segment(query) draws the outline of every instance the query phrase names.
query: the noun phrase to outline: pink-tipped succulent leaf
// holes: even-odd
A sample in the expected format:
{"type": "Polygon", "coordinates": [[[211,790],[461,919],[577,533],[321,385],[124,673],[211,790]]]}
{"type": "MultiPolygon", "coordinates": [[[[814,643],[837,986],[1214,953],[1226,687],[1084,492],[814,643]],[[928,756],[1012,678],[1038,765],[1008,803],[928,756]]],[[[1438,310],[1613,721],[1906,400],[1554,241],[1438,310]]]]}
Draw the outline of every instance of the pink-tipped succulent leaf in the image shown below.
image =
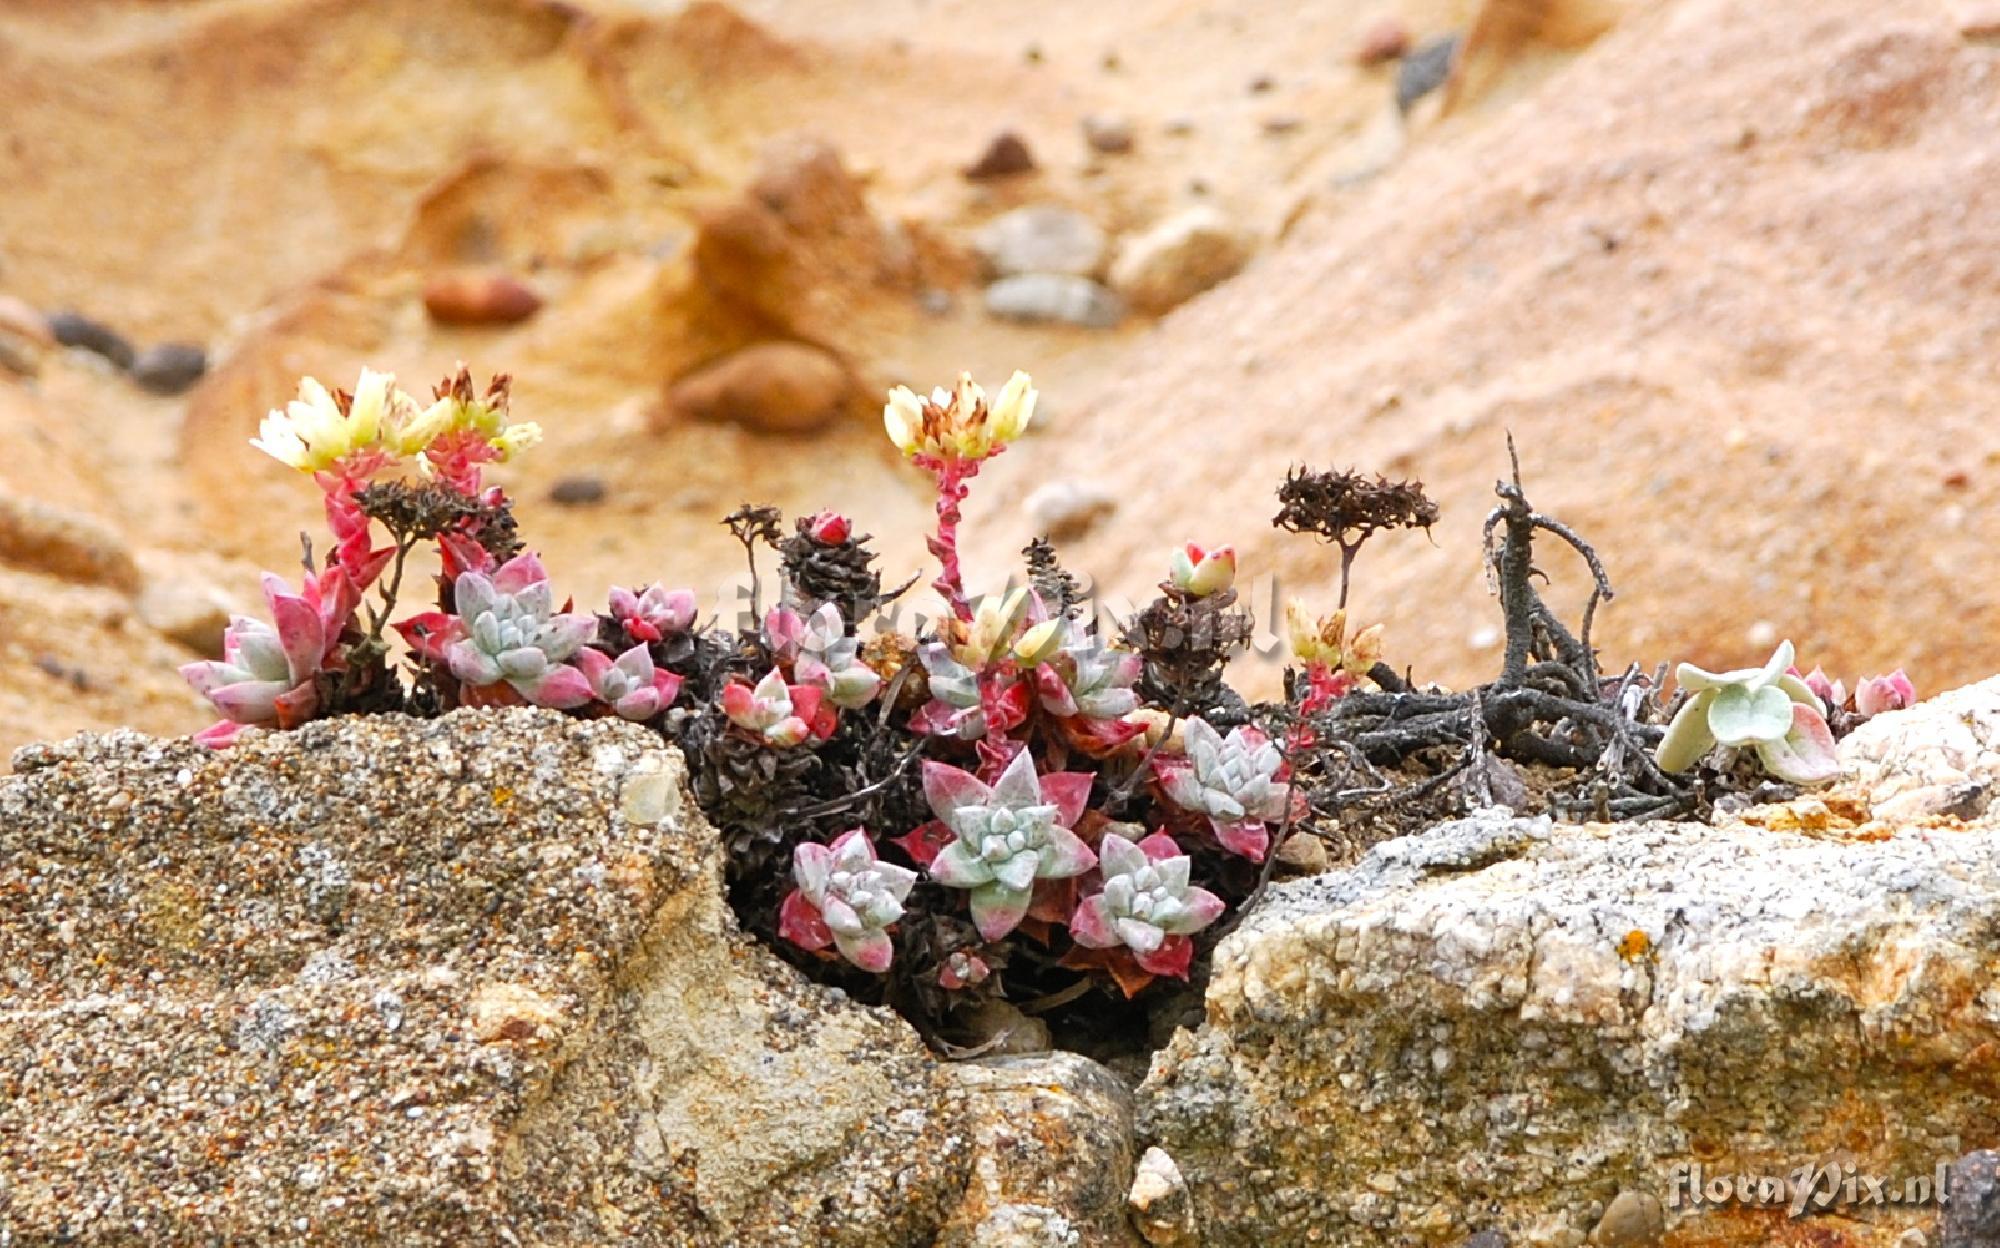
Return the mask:
{"type": "Polygon", "coordinates": [[[807,948],[817,948],[822,931],[849,963],[878,974],[890,968],[894,948],[887,929],[903,915],[903,903],[918,877],[915,871],[879,860],[864,830],[857,828],[842,834],[830,846],[804,842],[794,849],[793,873],[797,888],[781,909],[780,934],[807,948]]]}
{"type": "Polygon", "coordinates": [[[1010,932],[1028,912],[1037,880],[1060,880],[1080,875],[1096,864],[1096,855],[1063,821],[1076,804],[1077,785],[1066,781],[1045,792],[1028,750],[1020,750],[991,786],[966,771],[928,759],[923,766],[923,784],[930,807],[955,836],[928,865],[932,878],[949,887],[969,890],[972,918],[983,939],[996,940],[1010,932]]]}
{"type": "Polygon", "coordinates": [[[1170,584],[1189,596],[1197,598],[1206,597],[1232,588],[1236,573],[1237,559],[1233,547],[1225,546],[1209,550],[1188,542],[1174,553],[1170,566],[1170,584]]]}
{"type": "Polygon", "coordinates": [[[1859,714],[1870,716],[1914,706],[1918,700],[1913,683],[1901,668],[1888,675],[1865,678],[1858,682],[1855,694],[1855,709],[1859,714]]]}
{"type": "Polygon", "coordinates": [[[686,631],[692,624],[697,612],[696,596],[689,590],[665,590],[656,584],[638,593],[614,586],[608,595],[611,613],[633,639],[645,642],[657,642],[686,631]]]}
{"type": "Polygon", "coordinates": [[[646,644],[632,646],[615,659],[594,648],[587,647],[577,652],[575,662],[588,681],[595,697],[624,719],[641,722],[653,719],[673,703],[682,684],[681,676],[656,668],[646,644]]]}

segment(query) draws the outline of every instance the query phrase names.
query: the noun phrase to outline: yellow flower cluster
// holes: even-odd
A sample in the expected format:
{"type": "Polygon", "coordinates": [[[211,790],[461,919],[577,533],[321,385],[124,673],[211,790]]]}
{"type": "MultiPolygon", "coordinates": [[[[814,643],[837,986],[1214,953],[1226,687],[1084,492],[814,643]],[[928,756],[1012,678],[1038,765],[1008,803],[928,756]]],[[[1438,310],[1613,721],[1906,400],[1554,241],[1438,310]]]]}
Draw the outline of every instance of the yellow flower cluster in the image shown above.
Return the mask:
{"type": "Polygon", "coordinates": [[[885,427],[893,443],[908,457],[923,455],[940,460],[983,461],[1020,436],[1032,421],[1037,395],[1028,374],[1017,370],[989,406],[984,390],[963,372],[954,391],[937,388],[927,400],[901,385],[891,390],[884,411],[885,427]]]}
{"type": "Polygon", "coordinates": [[[294,469],[314,474],[342,467],[376,469],[398,459],[415,458],[420,471],[430,471],[424,452],[448,435],[468,433],[491,446],[501,463],[540,441],[541,429],[531,422],[507,424],[505,400],[469,398],[469,386],[454,388],[426,408],[395,385],[395,376],[364,368],[352,396],[337,396],[311,376],[301,380],[298,399],[267,414],[251,444],[294,469]]]}
{"type": "Polygon", "coordinates": [[[1344,608],[1326,617],[1314,617],[1303,604],[1295,600],[1288,603],[1286,609],[1288,640],[1294,656],[1304,664],[1316,663],[1364,677],[1382,657],[1384,628],[1378,623],[1359,631],[1350,639],[1346,637],[1347,619],[1344,608]]]}

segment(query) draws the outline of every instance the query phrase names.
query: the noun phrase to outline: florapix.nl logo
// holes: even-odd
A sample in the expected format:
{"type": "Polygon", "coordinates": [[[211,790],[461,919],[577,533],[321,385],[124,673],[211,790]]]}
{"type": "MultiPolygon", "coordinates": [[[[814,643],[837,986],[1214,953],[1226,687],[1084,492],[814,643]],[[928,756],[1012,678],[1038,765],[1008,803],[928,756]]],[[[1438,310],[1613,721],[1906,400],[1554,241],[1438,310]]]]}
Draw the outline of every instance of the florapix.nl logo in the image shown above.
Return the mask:
{"type": "Polygon", "coordinates": [[[1711,1171],[1699,1163],[1678,1164],[1669,1171],[1667,1206],[1674,1209],[1697,1209],[1709,1207],[1782,1208],[1794,1219],[1812,1214],[1872,1207],[1921,1207],[1948,1203],[1949,1162],[1939,1162],[1931,1173],[1891,1176],[1859,1170],[1838,1162],[1809,1163],[1781,1173],[1711,1171]]]}

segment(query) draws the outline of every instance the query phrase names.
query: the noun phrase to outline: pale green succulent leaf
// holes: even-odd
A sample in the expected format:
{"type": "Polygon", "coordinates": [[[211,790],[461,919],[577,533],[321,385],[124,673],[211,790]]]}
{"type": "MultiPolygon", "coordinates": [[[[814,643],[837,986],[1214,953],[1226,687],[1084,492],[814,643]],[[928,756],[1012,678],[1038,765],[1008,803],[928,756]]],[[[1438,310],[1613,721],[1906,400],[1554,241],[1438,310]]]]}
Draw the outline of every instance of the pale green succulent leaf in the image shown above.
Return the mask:
{"type": "Polygon", "coordinates": [[[1656,753],[1656,763],[1662,770],[1670,773],[1684,771],[1695,763],[1715,745],[1715,737],[1709,728],[1708,705],[1715,695],[1711,690],[1703,690],[1686,701],[1669,725],[1656,753]]]}
{"type": "Polygon", "coordinates": [[[1794,703],[1783,691],[1773,687],[1751,689],[1741,686],[1730,686],[1715,691],[1708,712],[1708,728],[1723,746],[1737,746],[1781,738],[1790,730],[1794,703]]]}

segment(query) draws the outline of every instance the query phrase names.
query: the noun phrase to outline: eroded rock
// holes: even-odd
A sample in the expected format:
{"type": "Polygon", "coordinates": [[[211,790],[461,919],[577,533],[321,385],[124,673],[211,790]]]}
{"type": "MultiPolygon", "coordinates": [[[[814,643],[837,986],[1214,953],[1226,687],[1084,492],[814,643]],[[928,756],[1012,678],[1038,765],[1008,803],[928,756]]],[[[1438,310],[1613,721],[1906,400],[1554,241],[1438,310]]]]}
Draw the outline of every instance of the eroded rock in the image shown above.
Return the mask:
{"type": "Polygon", "coordinates": [[[1111,284],[1138,310],[1161,314],[1237,274],[1249,260],[1252,250],[1250,240],[1215,208],[1197,207],[1176,215],[1125,242],[1111,270],[1111,284]]]}
{"type": "MultiPolygon", "coordinates": [[[[1557,826],[1491,812],[1378,846],[1353,868],[1282,886],[1218,948],[1203,1030],[1179,1034],[1157,1058],[1139,1097],[1142,1138],[1169,1153],[1184,1178],[1203,1244],[1282,1243],[1311,1229],[1349,1246],[1456,1241],[1490,1231],[1516,1243],[1763,1245],[1783,1215],[1692,1204],[1674,1179],[1698,1162],[1708,1173],[1785,1174],[1835,1158],[1853,1174],[1929,1176],[1967,1142],[1989,1138],[2000,1094],[1970,1071],[2000,1038],[2000,1014],[1986,989],[2000,946],[2000,817],[1811,820],[1780,807],[1734,825],[1557,826]]],[[[1956,733],[1954,771],[1979,776],[1998,762],[1974,725],[2000,712],[2000,681],[1877,720],[1842,748],[1856,774],[1845,793],[1801,802],[1834,812],[1890,809],[1935,757],[1924,735],[1956,733]]],[[[1870,1207],[1870,1226],[1883,1244],[1929,1223],[1922,1209],[1870,1207]]]]}
{"type": "Polygon", "coordinates": [[[896,1016],[819,989],[738,932],[723,899],[718,838],[686,799],[679,755],[637,726],[518,710],[324,721],[287,734],[253,733],[227,752],[121,732],[21,750],[0,788],[0,1149],[7,1181],[0,1228],[17,1242],[323,1245],[888,1245],[1128,1242],[1121,1206],[1129,1180],[1130,1095],[1101,1067],[1071,1056],[943,1067],[896,1016]]]}
{"type": "Polygon", "coordinates": [[[853,392],[853,382],[845,366],[829,352],[799,342],[758,343],[734,352],[673,384],[667,396],[667,415],[698,420],[736,424],[757,432],[788,434],[813,432],[837,420],[853,392]]]}

